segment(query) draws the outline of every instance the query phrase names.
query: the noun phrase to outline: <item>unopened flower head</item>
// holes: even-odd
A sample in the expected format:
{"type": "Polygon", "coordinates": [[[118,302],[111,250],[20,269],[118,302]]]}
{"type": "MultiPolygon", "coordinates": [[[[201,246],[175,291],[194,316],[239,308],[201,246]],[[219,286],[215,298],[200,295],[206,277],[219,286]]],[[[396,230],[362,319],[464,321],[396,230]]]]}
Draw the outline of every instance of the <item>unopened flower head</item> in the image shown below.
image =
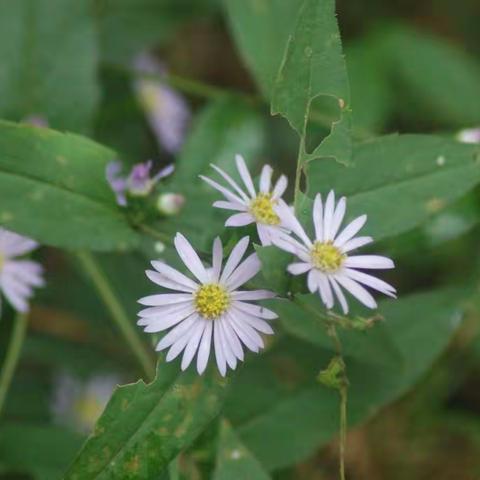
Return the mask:
{"type": "Polygon", "coordinates": [[[480,143],[480,127],[475,128],[461,130],[456,137],[458,141],[465,143],[476,144],[480,143]]]}
{"type": "Polygon", "coordinates": [[[386,257],[375,255],[351,255],[352,251],[373,241],[369,236],[356,236],[367,220],[366,214],[356,218],[340,231],[346,209],[346,200],[343,196],[336,205],[334,191],[330,191],[324,205],[320,193],[316,196],[313,208],[313,220],[315,232],[315,239],[311,241],[290,208],[282,200],[276,209],[286,226],[292,231],[292,235],[283,233],[275,237],[274,243],[280,248],[296,255],[301,260],[288,266],[288,272],[295,276],[308,272],[307,281],[308,288],[312,293],[318,291],[323,302],[329,310],[333,307],[337,297],[344,313],[348,313],[349,308],[342,287],[369,308],[376,308],[377,304],[364,285],[394,298],[396,290],[386,282],[359,270],[367,269],[390,269],[395,267],[393,261],[386,257]]]}
{"type": "Polygon", "coordinates": [[[68,426],[82,433],[90,433],[94,427],[96,422],[102,413],[116,386],[122,382],[118,375],[112,373],[104,374],[96,374],[85,380],[77,377],[67,372],[63,371],[55,375],[53,396],[50,407],[55,423],[68,426]]]}
{"type": "Polygon", "coordinates": [[[151,177],[151,170],[154,163],[150,160],[146,162],[135,164],[132,168],[128,176],[122,175],[122,164],[118,161],[113,161],[108,163],[106,169],[106,178],[116,196],[117,202],[120,206],[127,206],[127,194],[131,196],[146,196],[151,193],[154,187],[161,179],[166,177],[173,173],[174,169],[174,165],[169,165],[161,170],[155,175],[151,177]]]}
{"type": "Polygon", "coordinates": [[[271,245],[273,237],[279,232],[284,230],[279,217],[274,208],[278,203],[287,187],[287,177],[282,174],[273,188],[271,181],[273,170],[268,164],[264,166],[261,173],[258,194],[255,188],[252,179],[242,155],[236,155],[236,166],[246,189],[246,193],[225,171],[214,165],[211,165],[223,178],[233,190],[226,188],[207,177],[201,176],[204,181],[223,194],[225,200],[216,201],[213,205],[218,208],[241,212],[231,215],[224,225],[236,227],[243,226],[256,222],[259,238],[263,245],[271,245]]]}
{"type": "Polygon", "coordinates": [[[275,297],[272,292],[265,290],[238,290],[238,288],[256,275],[260,269],[260,262],[255,252],[242,261],[249,244],[249,238],[245,237],[236,244],[224,266],[223,264],[223,247],[220,239],[216,238],[213,244],[212,266],[205,266],[186,238],[177,232],[174,243],[178,254],[195,279],[189,277],[160,261],[152,261],[153,269],[146,272],[149,279],[155,284],[178,293],[163,293],[140,298],[139,303],[148,307],[139,313],[138,325],[145,327],[145,331],[150,333],[170,330],[160,341],[156,347],[158,351],[169,348],[166,360],[171,361],[183,352],[181,367],[184,371],[197,355],[196,365],[198,373],[202,374],[206,368],[212,344],[215,351],[216,363],[221,374],[225,376],[227,368],[235,369],[238,361],[244,361],[244,347],[257,353],[264,345],[259,332],[266,334],[273,334],[273,330],[266,320],[276,319],[277,315],[268,309],[249,302],[275,297]]]}
{"type": "Polygon", "coordinates": [[[135,67],[140,74],[155,76],[159,78],[138,78],[134,85],[138,99],[146,115],[150,126],[159,144],[169,153],[177,153],[183,144],[190,119],[190,110],[186,101],[180,94],[162,82],[161,77],[165,75],[165,68],[151,55],[147,53],[142,53],[135,58],[135,67]]]}
{"type": "Polygon", "coordinates": [[[12,232],[0,227],[0,290],[12,306],[19,312],[27,312],[29,307],[28,302],[32,296],[34,287],[40,287],[44,285],[43,274],[43,267],[38,263],[28,259],[17,258],[29,253],[38,247],[37,242],[12,232]]]}
{"type": "Polygon", "coordinates": [[[177,215],[181,210],[185,203],[185,198],[183,195],[175,193],[163,193],[159,195],[157,202],[157,207],[160,212],[161,213],[168,216],[177,215]]]}

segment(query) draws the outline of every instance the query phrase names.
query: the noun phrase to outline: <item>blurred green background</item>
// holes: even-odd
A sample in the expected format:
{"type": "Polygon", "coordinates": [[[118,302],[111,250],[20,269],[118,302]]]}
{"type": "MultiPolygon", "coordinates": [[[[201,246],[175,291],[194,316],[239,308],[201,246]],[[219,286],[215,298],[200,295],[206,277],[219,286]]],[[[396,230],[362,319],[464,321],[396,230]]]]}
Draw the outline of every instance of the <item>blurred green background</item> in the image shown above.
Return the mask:
{"type": "MultiPolygon", "coordinates": [[[[293,173],[298,139],[283,120],[271,117],[235,45],[223,3],[216,0],[102,0],[92,1],[44,0],[0,0],[0,117],[18,122],[33,114],[45,117],[52,128],[82,133],[121,152],[123,161],[133,163],[152,158],[164,164],[174,160],[174,155],[159,147],[135,96],[133,57],[148,48],[168,67],[167,82],[185,97],[194,117],[210,102],[231,91],[257,114],[248,136],[260,160],[270,162],[286,173],[293,173]],[[35,71],[33,76],[25,74],[27,66],[35,71]],[[43,81],[53,69],[57,74],[43,81]],[[31,54],[36,61],[24,61],[31,54]]],[[[0,427],[0,479],[55,479],[74,456],[109,393],[99,392],[94,383],[111,384],[134,381],[140,376],[92,289],[85,281],[73,259],[57,250],[44,248],[39,256],[46,267],[48,288],[38,294],[30,320],[28,336],[0,427]],[[76,398],[64,400],[62,388],[76,398]]],[[[408,132],[434,133],[453,138],[460,129],[480,126],[480,2],[476,0],[337,1],[337,9],[350,77],[355,137],[360,141],[381,133],[408,132]]],[[[480,477],[480,304],[471,302],[468,316],[444,353],[415,389],[348,433],[347,471],[349,480],[472,480],[480,477]]],[[[478,292],[480,233],[480,193],[477,188],[445,211],[434,213],[427,224],[379,246],[396,260],[395,284],[400,295],[449,283],[471,283],[478,292]]],[[[127,307],[133,319],[137,310],[134,301],[149,289],[141,268],[146,263],[141,254],[118,257],[104,254],[99,259],[119,292],[128,291],[127,307]]],[[[276,470],[273,478],[312,480],[337,478],[337,446],[335,441],[296,465],[276,470]]],[[[199,479],[208,464],[208,431],[200,449],[193,448],[180,462],[182,474],[187,479],[199,479]]],[[[7,309],[0,323],[0,358],[11,329],[13,313],[7,309]]],[[[245,115],[240,106],[226,122],[245,115]]]]}

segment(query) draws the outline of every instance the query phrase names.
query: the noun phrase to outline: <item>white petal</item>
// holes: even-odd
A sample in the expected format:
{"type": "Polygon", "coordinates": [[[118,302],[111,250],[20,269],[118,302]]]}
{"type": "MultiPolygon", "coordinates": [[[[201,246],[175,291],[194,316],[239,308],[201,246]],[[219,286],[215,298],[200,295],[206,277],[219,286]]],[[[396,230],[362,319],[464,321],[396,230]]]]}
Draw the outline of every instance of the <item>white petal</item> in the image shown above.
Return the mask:
{"type": "Polygon", "coordinates": [[[252,198],[256,197],[256,194],[252,179],[249,172],[245,162],[242,156],[237,154],[235,157],[237,168],[244,183],[249,193],[252,198]]]}
{"type": "Polygon", "coordinates": [[[375,255],[360,255],[356,256],[349,256],[344,262],[344,266],[352,268],[375,269],[389,269],[394,268],[394,264],[391,259],[383,256],[375,255]]]}
{"type": "Polygon", "coordinates": [[[395,298],[397,296],[395,295],[396,291],[395,288],[386,282],[371,275],[356,270],[345,268],[345,274],[349,277],[367,286],[387,295],[395,298]]]}
{"type": "Polygon", "coordinates": [[[277,181],[273,190],[272,194],[272,198],[276,200],[280,198],[284,193],[286,189],[288,184],[288,180],[286,176],[285,175],[281,175],[277,181]]]}
{"type": "MultiPolygon", "coordinates": [[[[151,263],[154,268],[168,280],[184,287],[186,291],[194,291],[198,288],[198,284],[186,276],[175,269],[160,261],[152,261],[151,263]]],[[[151,280],[159,284],[160,278],[156,276],[156,280],[151,280]]],[[[171,288],[170,286],[165,288],[171,288]]],[[[148,271],[147,274],[148,277],[148,271]]]]}
{"type": "Polygon", "coordinates": [[[238,211],[245,211],[249,208],[246,205],[235,202],[236,203],[227,201],[220,200],[213,203],[213,207],[229,210],[238,211]]]}
{"type": "Polygon", "coordinates": [[[304,262],[310,262],[310,254],[308,249],[298,241],[289,235],[282,232],[280,232],[271,238],[274,245],[281,249],[285,251],[293,254],[300,258],[304,262]]]}
{"type": "Polygon", "coordinates": [[[243,212],[241,213],[235,214],[231,216],[226,220],[225,225],[226,226],[235,227],[239,227],[251,224],[251,223],[255,222],[253,215],[247,212],[243,212]]]}
{"type": "Polygon", "coordinates": [[[187,333],[191,328],[194,323],[199,319],[199,314],[194,313],[184,320],[167,333],[160,341],[156,346],[156,350],[160,351],[170,346],[187,333]]]}
{"type": "Polygon", "coordinates": [[[228,315],[226,315],[223,320],[223,327],[225,338],[230,347],[231,350],[236,357],[242,362],[244,358],[244,354],[242,346],[240,342],[236,333],[230,324],[228,315]]]}
{"type": "Polygon", "coordinates": [[[169,362],[176,358],[186,347],[188,343],[193,336],[199,323],[202,320],[198,319],[193,326],[181,337],[173,343],[168,352],[166,356],[166,361],[169,362]]]}
{"type": "Polygon", "coordinates": [[[313,293],[318,290],[319,286],[318,284],[317,277],[315,269],[311,269],[308,273],[307,278],[307,286],[310,292],[313,293]]]}
{"type": "Polygon", "coordinates": [[[242,198],[244,202],[249,203],[250,200],[248,196],[243,192],[235,181],[225,172],[220,168],[215,165],[211,164],[211,167],[215,169],[234,189],[241,198],[242,198]]]}
{"type": "Polygon", "coordinates": [[[346,242],[341,248],[342,252],[346,253],[350,251],[361,247],[372,242],[374,242],[373,241],[372,237],[367,236],[363,236],[361,237],[356,237],[346,242]]]}
{"type": "Polygon", "coordinates": [[[334,245],[338,247],[342,247],[345,243],[356,235],[364,225],[367,219],[367,215],[363,215],[358,217],[348,224],[344,229],[334,241],[334,245]]]}
{"type": "Polygon", "coordinates": [[[241,291],[237,290],[231,294],[233,300],[243,300],[252,301],[265,299],[276,298],[276,293],[266,290],[241,291]]]}
{"type": "Polygon", "coordinates": [[[330,234],[330,240],[335,237],[339,229],[344,217],[346,209],[346,198],[342,197],[338,202],[334,212],[330,234]]]}
{"type": "Polygon", "coordinates": [[[16,281],[12,276],[3,274],[2,278],[2,282],[0,286],[5,296],[9,302],[15,309],[17,311],[24,313],[28,311],[28,299],[31,293],[31,291],[27,289],[16,281]]]}
{"type": "Polygon", "coordinates": [[[335,196],[333,190],[331,190],[328,195],[325,204],[325,208],[323,222],[323,241],[328,241],[332,239],[331,233],[333,225],[333,218],[335,206],[335,196]]]}
{"type": "Polygon", "coordinates": [[[238,287],[249,281],[252,278],[260,271],[261,267],[261,263],[256,253],[253,253],[243,261],[235,270],[226,281],[226,285],[230,290],[234,290],[238,287]]]}
{"type": "Polygon", "coordinates": [[[241,239],[235,246],[232,250],[223,270],[220,280],[221,283],[225,283],[225,282],[235,269],[240,262],[248,246],[249,242],[249,237],[247,236],[241,239]]]}
{"type": "Polygon", "coordinates": [[[270,229],[266,225],[259,223],[257,223],[257,231],[261,245],[264,246],[268,246],[272,244],[271,236],[270,233],[270,229]]]}
{"type": "Polygon", "coordinates": [[[373,309],[377,307],[377,305],[374,299],[370,293],[363,287],[355,281],[344,275],[337,274],[334,277],[337,282],[348,291],[363,304],[368,307],[373,309]]]}
{"type": "Polygon", "coordinates": [[[263,193],[268,193],[270,190],[271,183],[271,179],[273,171],[272,167],[269,165],[264,165],[264,166],[261,173],[260,180],[260,191],[263,193]]]}
{"type": "Polygon", "coordinates": [[[222,340],[220,336],[220,326],[218,322],[214,322],[213,329],[214,345],[216,361],[218,369],[222,376],[225,376],[227,368],[225,354],[224,355],[222,340]]]}
{"type": "Polygon", "coordinates": [[[159,294],[147,296],[142,298],[138,300],[138,304],[139,303],[146,306],[160,306],[192,301],[192,295],[187,293],[183,294],[159,294]]]}
{"type": "Polygon", "coordinates": [[[347,301],[337,282],[334,278],[330,276],[329,280],[338,299],[341,305],[343,312],[345,315],[348,313],[349,309],[347,301]]]}
{"type": "Polygon", "coordinates": [[[207,177],[200,175],[200,178],[207,183],[212,187],[222,193],[227,200],[233,203],[237,203],[241,204],[244,203],[242,199],[238,196],[216,182],[207,177]]]}
{"type": "Polygon", "coordinates": [[[181,233],[177,233],[174,240],[174,244],[178,254],[182,260],[185,265],[200,282],[205,283],[209,281],[209,277],[206,270],[199,257],[191,245],[185,237],[181,233]]]}
{"type": "Polygon", "coordinates": [[[240,339],[247,348],[252,351],[256,353],[264,346],[263,340],[256,330],[247,324],[243,323],[232,314],[231,324],[240,339]]]}
{"type": "Polygon", "coordinates": [[[37,242],[29,238],[10,231],[4,229],[0,227],[0,250],[7,258],[11,258],[23,255],[30,252],[39,246],[37,242]]]}
{"type": "Polygon", "coordinates": [[[300,263],[293,263],[289,265],[288,264],[287,270],[290,274],[295,275],[299,275],[305,273],[311,269],[312,265],[308,263],[302,263],[304,262],[300,263]]]}
{"type": "Polygon", "coordinates": [[[325,305],[327,309],[331,309],[334,304],[334,300],[333,295],[330,284],[328,280],[327,276],[320,272],[316,271],[316,275],[317,281],[319,288],[320,294],[325,305]]]}
{"type": "Polygon", "coordinates": [[[169,279],[164,275],[152,270],[145,271],[147,277],[154,283],[164,288],[170,289],[183,292],[193,292],[194,289],[182,285],[169,279]]]}
{"type": "Polygon", "coordinates": [[[283,225],[290,230],[292,230],[304,243],[308,248],[311,248],[312,243],[306,234],[303,228],[291,210],[288,206],[283,200],[279,199],[277,205],[273,207],[275,211],[280,218],[283,225]]]}
{"type": "Polygon", "coordinates": [[[195,326],[193,333],[184,351],[181,366],[183,372],[190,364],[197,350],[204,331],[206,327],[206,324],[211,322],[203,319],[200,319],[195,326]]]}
{"type": "Polygon", "coordinates": [[[182,312],[194,306],[193,297],[190,302],[183,302],[179,304],[175,304],[159,306],[155,307],[149,307],[141,310],[138,314],[140,317],[156,319],[154,318],[158,317],[162,317],[169,314],[173,312],[182,312]]]}
{"type": "Polygon", "coordinates": [[[218,282],[222,266],[223,256],[223,248],[222,243],[220,237],[216,237],[213,244],[212,253],[212,278],[214,282],[218,282]]]}
{"type": "Polygon", "coordinates": [[[137,323],[139,326],[145,325],[144,331],[147,333],[155,333],[163,331],[181,322],[187,318],[191,315],[195,313],[195,308],[193,305],[189,305],[180,310],[174,311],[154,317],[147,318],[145,317],[138,320],[137,323]]]}
{"type": "Polygon", "coordinates": [[[197,360],[197,372],[201,375],[205,371],[208,361],[210,353],[211,343],[212,337],[213,321],[207,321],[200,344],[198,349],[197,360]]]}
{"type": "Polygon", "coordinates": [[[321,196],[319,193],[315,197],[313,208],[313,220],[315,231],[315,236],[318,241],[323,241],[323,206],[321,196]]]}
{"type": "Polygon", "coordinates": [[[275,334],[272,328],[266,321],[248,314],[238,309],[234,308],[230,316],[234,317],[244,324],[250,325],[253,328],[259,331],[268,335],[275,334]]]}
{"type": "Polygon", "coordinates": [[[247,303],[240,301],[233,301],[232,306],[248,314],[252,315],[256,317],[267,319],[269,320],[278,318],[278,315],[274,312],[262,306],[247,303]]]}
{"type": "Polygon", "coordinates": [[[31,286],[40,287],[44,285],[45,283],[42,276],[43,270],[42,266],[38,263],[30,260],[5,260],[3,267],[3,271],[12,275],[21,282],[31,286]]]}
{"type": "Polygon", "coordinates": [[[233,371],[236,367],[237,363],[237,359],[232,350],[227,340],[225,332],[224,327],[223,319],[221,318],[216,320],[219,328],[219,336],[227,364],[233,371]]]}

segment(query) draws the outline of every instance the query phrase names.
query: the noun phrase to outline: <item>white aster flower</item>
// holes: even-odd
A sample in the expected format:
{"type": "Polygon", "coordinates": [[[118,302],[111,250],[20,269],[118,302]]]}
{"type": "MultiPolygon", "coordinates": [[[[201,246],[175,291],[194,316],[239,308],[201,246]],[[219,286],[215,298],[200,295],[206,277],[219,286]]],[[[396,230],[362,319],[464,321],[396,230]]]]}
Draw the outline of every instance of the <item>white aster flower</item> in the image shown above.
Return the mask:
{"type": "Polygon", "coordinates": [[[457,140],[463,143],[477,144],[480,143],[480,127],[476,127],[478,128],[465,129],[460,131],[456,136],[457,140]]]}
{"type": "Polygon", "coordinates": [[[288,265],[288,272],[295,276],[308,272],[307,282],[308,288],[312,293],[318,291],[323,302],[328,309],[332,308],[337,297],[344,313],[348,313],[349,308],[342,288],[346,290],[367,307],[375,309],[377,305],[373,297],[363,286],[366,286],[395,298],[395,289],[387,283],[357,269],[390,269],[395,267],[393,261],[387,257],[375,255],[349,255],[352,251],[373,241],[369,236],[356,236],[367,220],[367,215],[359,216],[351,222],[339,233],[346,209],[346,200],[343,196],[335,206],[335,193],[331,191],[328,195],[324,206],[320,194],[316,196],[313,208],[313,220],[315,232],[315,239],[311,241],[290,208],[281,200],[276,210],[284,223],[298,238],[285,234],[275,237],[274,242],[278,247],[296,255],[302,261],[288,265]]]}
{"type": "Polygon", "coordinates": [[[265,321],[277,318],[275,313],[265,308],[248,302],[275,297],[274,293],[264,290],[243,291],[237,289],[256,275],[260,269],[260,262],[255,252],[241,262],[249,243],[249,237],[242,238],[233,249],[226,263],[222,269],[223,249],[221,241],[217,236],[213,244],[212,267],[206,268],[186,238],[178,232],[173,242],[180,258],[195,278],[195,281],[164,263],[154,260],[152,264],[156,271],[146,271],[148,278],[157,285],[181,293],[166,293],[148,296],[138,300],[141,304],[149,307],[139,313],[138,325],[144,326],[147,333],[160,332],[173,327],[160,341],[155,349],[159,351],[169,348],[166,360],[171,361],[183,352],[181,367],[184,371],[197,354],[197,372],[202,375],[206,368],[213,339],[216,361],[220,373],[225,377],[227,365],[232,369],[236,368],[237,360],[243,361],[244,353],[242,344],[252,351],[257,352],[264,346],[263,341],[258,332],[273,334],[271,326],[265,321]]]}
{"type": "Polygon", "coordinates": [[[215,165],[211,165],[226,181],[235,192],[228,189],[207,177],[200,176],[204,181],[224,195],[226,200],[214,201],[213,206],[218,208],[240,212],[229,217],[224,225],[238,227],[256,223],[259,238],[262,245],[272,245],[272,239],[278,232],[284,230],[280,220],[274,209],[287,187],[288,181],[286,175],[281,175],[272,190],[271,181],[273,170],[268,164],[264,166],[260,175],[259,192],[256,192],[252,179],[242,155],[236,155],[236,166],[247,191],[243,191],[233,179],[224,171],[215,165]]]}
{"type": "Polygon", "coordinates": [[[116,386],[121,383],[121,378],[116,374],[110,373],[100,374],[96,374],[86,379],[79,378],[65,371],[61,371],[55,377],[53,395],[50,405],[50,409],[55,423],[68,426],[82,433],[89,433],[94,427],[96,422],[103,412],[116,386]]]}
{"type": "Polygon", "coordinates": [[[38,263],[27,259],[17,259],[17,257],[25,255],[39,246],[35,241],[12,232],[0,227],[0,290],[15,309],[20,312],[25,312],[29,310],[28,301],[33,294],[33,287],[39,287],[44,285],[42,266],[38,263]]]}
{"type": "MultiPolygon", "coordinates": [[[[178,152],[183,144],[190,119],[190,109],[184,97],[160,80],[153,78],[138,78],[133,84],[140,104],[145,112],[150,126],[159,144],[168,152],[173,154],[178,152]]],[[[142,53],[135,58],[135,67],[139,73],[160,77],[165,76],[165,67],[161,64],[149,53],[142,53]]]]}

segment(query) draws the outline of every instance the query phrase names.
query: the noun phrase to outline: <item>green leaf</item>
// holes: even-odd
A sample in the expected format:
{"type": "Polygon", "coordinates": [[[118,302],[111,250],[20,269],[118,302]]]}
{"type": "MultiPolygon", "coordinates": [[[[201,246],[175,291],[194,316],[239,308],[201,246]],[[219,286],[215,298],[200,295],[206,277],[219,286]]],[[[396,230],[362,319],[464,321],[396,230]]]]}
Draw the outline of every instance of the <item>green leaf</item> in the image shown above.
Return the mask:
{"type": "Polygon", "coordinates": [[[351,155],[350,134],[351,119],[349,86],[338,26],[335,15],[335,1],[304,0],[293,31],[290,37],[282,64],[275,81],[272,98],[272,114],[281,113],[302,138],[300,156],[302,162],[321,157],[333,157],[340,163],[349,164],[351,155]],[[331,97],[334,101],[340,117],[331,123],[331,132],[311,153],[306,151],[307,129],[313,103],[321,97],[331,97]]]}
{"type": "Polygon", "coordinates": [[[190,445],[218,413],[222,405],[225,392],[226,380],[220,377],[213,366],[203,377],[199,376],[193,367],[181,374],[178,362],[166,363],[160,360],[156,378],[150,385],[145,385],[142,381],[119,388],[115,391],[99,421],[93,434],[87,441],[65,476],[65,480],[130,480],[149,480],[160,474],[180,451],[190,445]]]}
{"type": "Polygon", "coordinates": [[[114,196],[105,178],[105,165],[115,157],[115,152],[79,136],[0,121],[0,223],[7,228],[32,237],[44,244],[61,247],[72,248],[84,247],[101,250],[125,248],[134,244],[137,238],[116,204],[114,196]]]}
{"type": "Polygon", "coordinates": [[[271,91],[278,72],[287,43],[289,35],[294,25],[299,8],[302,0],[224,0],[224,3],[231,29],[239,51],[261,89],[265,97],[270,98],[271,91]]]}
{"type": "MultiPolygon", "coordinates": [[[[338,394],[318,384],[315,379],[319,371],[327,366],[332,356],[331,351],[287,338],[260,358],[248,363],[235,379],[226,404],[226,413],[247,448],[252,451],[268,470],[279,469],[300,461],[309,456],[320,446],[338,434],[338,394]]],[[[441,289],[436,291],[408,296],[400,300],[387,300],[380,305],[380,312],[385,318],[385,332],[401,355],[401,361],[387,366],[380,362],[376,365],[351,358],[346,359],[349,388],[349,426],[355,425],[377,412],[381,407],[397,398],[411,388],[429,368],[448,343],[460,322],[462,313],[461,304],[467,293],[460,290],[441,289]]]]}
{"type": "Polygon", "coordinates": [[[179,2],[175,0],[104,0],[95,4],[102,53],[102,58],[109,61],[130,64],[134,55],[142,51],[159,45],[163,45],[172,38],[178,28],[184,23],[196,17],[205,16],[215,11],[215,0],[204,0],[200,2],[193,0],[183,0],[179,2]]]}
{"type": "Polygon", "coordinates": [[[17,121],[29,115],[39,115],[45,118],[53,128],[84,132],[89,130],[99,94],[96,78],[96,43],[93,21],[89,14],[90,2],[86,0],[21,0],[13,1],[3,0],[1,4],[0,27],[0,57],[2,61],[2,71],[0,75],[0,116],[17,121]]]}
{"type": "MultiPolygon", "coordinates": [[[[424,135],[391,135],[357,145],[354,152],[354,167],[345,169],[332,162],[309,162],[307,168],[308,194],[312,199],[317,192],[326,193],[332,188],[338,195],[346,195],[348,199],[347,221],[361,214],[368,214],[368,222],[364,231],[377,240],[404,232],[422,223],[472,189],[480,180],[480,148],[476,146],[461,144],[448,139],[424,135]]],[[[302,214],[309,225],[311,221],[311,200],[303,203],[302,214]]]]}
{"type": "Polygon", "coordinates": [[[36,480],[57,480],[61,478],[64,470],[83,440],[82,436],[58,427],[48,425],[13,422],[3,422],[0,428],[0,473],[21,473],[33,475],[36,480]]]}
{"type": "Polygon", "coordinates": [[[448,125],[460,127],[467,125],[474,125],[480,123],[480,97],[478,93],[478,87],[480,83],[480,63],[466,53],[462,49],[448,41],[404,26],[399,26],[395,28],[390,27],[384,38],[378,38],[384,45],[384,61],[389,63],[395,78],[407,86],[413,97],[413,101],[406,104],[417,111],[419,105],[427,108],[434,118],[439,118],[448,125]]]}
{"type": "Polygon", "coordinates": [[[218,442],[218,451],[216,469],[211,480],[268,480],[270,477],[253,455],[242,443],[227,421],[223,421],[221,427],[218,442]]]}
{"type": "Polygon", "coordinates": [[[290,278],[286,273],[286,269],[291,260],[292,256],[289,254],[273,246],[269,246],[263,247],[255,245],[255,250],[262,264],[261,274],[263,278],[262,288],[270,289],[280,294],[285,295],[289,288],[290,278]]]}
{"type": "Polygon", "coordinates": [[[185,232],[198,249],[210,249],[213,237],[219,234],[227,217],[227,212],[211,207],[212,202],[223,197],[218,192],[197,177],[201,174],[218,179],[218,175],[209,165],[214,164],[225,170],[235,178],[239,178],[234,159],[236,153],[242,154],[250,168],[254,165],[264,145],[264,130],[261,117],[254,109],[241,100],[230,97],[223,97],[209,104],[196,119],[191,133],[179,157],[176,172],[167,190],[182,193],[186,196],[186,203],[181,213],[165,222],[159,227],[171,234],[181,230],[185,232]]]}

